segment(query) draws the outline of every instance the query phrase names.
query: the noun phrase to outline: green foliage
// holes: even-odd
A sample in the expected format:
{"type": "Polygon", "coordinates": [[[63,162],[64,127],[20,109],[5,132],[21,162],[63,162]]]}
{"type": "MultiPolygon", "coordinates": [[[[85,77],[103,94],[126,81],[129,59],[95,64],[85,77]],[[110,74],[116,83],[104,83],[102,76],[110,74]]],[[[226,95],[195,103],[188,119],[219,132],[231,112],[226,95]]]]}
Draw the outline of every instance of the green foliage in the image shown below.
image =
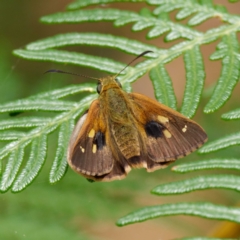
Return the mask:
{"type": "MultiPolygon", "coordinates": [[[[86,54],[63,50],[59,50],[59,48],[76,45],[93,46],[118,49],[132,55],[137,55],[146,50],[150,50],[154,52],[146,55],[146,59],[133,67],[129,67],[118,77],[125,89],[130,92],[132,83],[145,74],[149,73],[157,100],[175,109],[178,107],[171,79],[165,67],[170,62],[178,57],[183,56],[186,74],[186,83],[181,112],[188,117],[193,117],[197,110],[199,105],[204,84],[205,70],[202,54],[200,49],[202,45],[219,40],[218,48],[209,59],[221,61],[222,65],[222,70],[213,92],[204,109],[204,113],[212,113],[218,110],[228,101],[239,79],[239,43],[237,39],[237,33],[240,29],[240,17],[228,13],[226,8],[214,4],[210,1],[184,0],[150,0],[146,1],[108,0],[78,0],[68,6],[72,11],[58,13],[42,17],[40,22],[48,24],[80,24],[86,22],[97,22],[108,21],[113,23],[115,27],[121,27],[133,22],[132,31],[138,31],[147,30],[146,37],[150,39],[159,37],[164,34],[167,42],[178,39],[177,43],[172,42],[172,47],[165,49],[161,49],[151,44],[146,44],[136,40],[108,34],[92,33],[67,33],[49,37],[27,45],[25,49],[20,49],[13,51],[16,56],[29,60],[44,61],[88,67],[112,74],[118,73],[126,64],[108,58],[98,57],[86,54]],[[89,6],[102,3],[112,3],[114,2],[146,2],[152,6],[152,11],[144,9],[138,13],[133,11],[103,8],[83,9],[89,6]],[[205,32],[196,31],[193,27],[217,16],[223,22],[221,26],[213,28],[205,32]],[[171,21],[168,14],[177,9],[176,20],[189,19],[185,25],[171,21]]],[[[58,136],[58,143],[49,176],[50,183],[55,183],[62,179],[67,169],[66,154],[69,137],[73,129],[75,120],[88,108],[93,99],[97,97],[94,84],[80,84],[46,92],[27,98],[0,105],[0,113],[13,113],[36,111],[43,113],[43,115],[19,116],[0,121],[0,140],[4,142],[9,141],[0,150],[0,161],[7,157],[7,163],[1,167],[0,191],[4,192],[10,189],[14,192],[19,192],[28,186],[37,176],[45,163],[47,151],[47,141],[50,133],[55,132],[58,136]],[[88,95],[84,97],[78,102],[67,100],[63,98],[88,91],[88,95]],[[54,117],[45,116],[46,112],[54,112],[54,117]],[[27,154],[26,164],[23,164],[25,158],[27,154]]],[[[190,202],[160,205],[141,209],[120,219],[117,223],[119,226],[142,221],[161,216],[183,214],[193,215],[213,219],[223,219],[240,223],[240,208],[229,207],[207,203],[194,203],[190,202]]],[[[201,189],[220,188],[233,189],[239,191],[239,177],[230,174],[220,175],[213,174],[170,183],[162,184],[154,188],[151,192],[158,195],[169,194],[179,194],[201,189]]],[[[177,172],[188,172],[197,170],[221,168],[239,170],[239,159],[229,158],[214,158],[207,160],[175,166],[173,170],[177,172]]],[[[198,153],[207,153],[229,147],[240,143],[240,133],[235,133],[210,142],[200,149],[198,153]]],[[[222,115],[223,120],[240,120],[240,110],[237,109],[222,115]]]]}
{"type": "Polygon", "coordinates": [[[204,110],[207,113],[212,112],[216,110],[222,106],[227,100],[230,97],[234,87],[237,83],[239,78],[239,66],[238,68],[239,62],[238,54],[239,50],[237,38],[235,33],[231,34],[227,35],[222,38],[222,42],[218,45],[218,49],[211,57],[212,60],[218,59],[222,59],[222,64],[223,66],[221,76],[215,88],[212,96],[210,100],[206,106],[204,110]]]}
{"type": "Polygon", "coordinates": [[[209,176],[202,176],[191,178],[184,180],[176,182],[172,182],[167,184],[160,185],[154,188],[151,192],[154,194],[159,195],[178,194],[190,192],[196,190],[214,188],[221,188],[232,189],[238,191],[240,191],[240,178],[236,176],[232,175],[211,175],[209,176]]]}
{"type": "Polygon", "coordinates": [[[151,70],[149,76],[152,82],[153,86],[155,90],[155,96],[157,100],[166,105],[174,109],[178,108],[176,107],[177,103],[172,84],[172,82],[163,64],[161,66],[160,64],[153,68],[151,70]]]}
{"type": "Polygon", "coordinates": [[[235,120],[240,119],[240,109],[235,109],[237,110],[233,110],[229,112],[222,115],[222,119],[227,120],[235,120]]]}
{"type": "Polygon", "coordinates": [[[186,203],[166,204],[144,208],[134,212],[118,220],[117,225],[122,226],[130,224],[137,222],[140,222],[161,216],[174,215],[180,214],[191,215],[199,216],[207,218],[216,219],[230,220],[235,222],[240,223],[240,208],[234,208],[217,205],[209,203],[200,202],[198,203],[186,203]]]}
{"type": "Polygon", "coordinates": [[[223,169],[227,169],[240,170],[240,159],[226,158],[228,159],[221,158],[216,159],[202,160],[197,162],[185,164],[180,164],[178,165],[173,167],[172,170],[176,172],[185,173],[191,171],[201,170],[208,169],[218,169],[216,168],[223,169]]]}
{"type": "Polygon", "coordinates": [[[183,100],[181,112],[185,115],[189,116],[193,116],[196,111],[198,104],[200,101],[200,99],[204,83],[205,75],[203,62],[200,50],[198,46],[197,46],[192,49],[188,51],[184,54],[184,58],[186,71],[186,84],[184,102],[183,100]]]}
{"type": "Polygon", "coordinates": [[[86,7],[91,5],[100,4],[106,4],[116,2],[143,2],[146,0],[76,0],[76,1],[68,5],[68,9],[70,10],[74,10],[79,8],[86,7]]]}
{"type": "Polygon", "coordinates": [[[221,138],[214,141],[208,143],[202,147],[199,151],[199,153],[207,153],[212,152],[229,147],[230,146],[239,145],[240,143],[240,132],[239,132],[221,138]]]}
{"type": "Polygon", "coordinates": [[[72,86],[40,94],[30,98],[16,101],[11,103],[2,104],[2,112],[37,110],[46,111],[56,111],[61,113],[56,116],[51,118],[47,117],[16,117],[9,122],[5,120],[1,121],[0,122],[1,129],[24,128],[34,127],[33,129],[19,136],[19,132],[7,131],[3,131],[5,141],[7,137],[16,139],[3,147],[0,151],[0,159],[3,159],[10,154],[5,170],[2,175],[0,189],[3,192],[7,191],[13,183],[12,191],[16,192],[20,191],[32,182],[40,171],[44,163],[46,157],[47,139],[49,134],[58,128],[59,134],[58,146],[52,168],[50,174],[50,182],[53,183],[60,180],[66,171],[66,148],[70,134],[73,129],[74,123],[74,119],[84,112],[96,95],[93,94],[84,98],[78,103],[72,103],[69,101],[65,101],[55,100],[57,99],[84,91],[95,92],[95,90],[90,83],[83,86],[72,86]],[[23,158],[25,148],[31,143],[30,155],[25,168],[22,169],[17,177],[23,158]]]}

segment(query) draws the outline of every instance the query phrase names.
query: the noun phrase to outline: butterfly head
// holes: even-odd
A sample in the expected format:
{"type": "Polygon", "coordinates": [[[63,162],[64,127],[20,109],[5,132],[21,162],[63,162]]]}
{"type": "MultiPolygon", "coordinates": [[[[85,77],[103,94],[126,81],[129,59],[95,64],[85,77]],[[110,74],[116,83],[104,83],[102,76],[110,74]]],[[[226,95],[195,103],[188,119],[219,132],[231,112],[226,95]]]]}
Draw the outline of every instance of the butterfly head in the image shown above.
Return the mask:
{"type": "Polygon", "coordinates": [[[118,79],[114,76],[110,76],[103,78],[99,79],[97,86],[97,91],[100,95],[103,92],[109,90],[107,89],[116,88],[122,88],[122,86],[118,79]]]}
{"type": "Polygon", "coordinates": [[[102,78],[98,80],[97,91],[100,94],[105,91],[112,88],[122,88],[121,83],[118,81],[117,76],[121,74],[129,65],[139,58],[147,54],[148,53],[152,53],[152,51],[144,51],[144,52],[140,54],[136,57],[130,62],[119,72],[115,75],[114,76],[110,76],[103,78],[102,78]]]}

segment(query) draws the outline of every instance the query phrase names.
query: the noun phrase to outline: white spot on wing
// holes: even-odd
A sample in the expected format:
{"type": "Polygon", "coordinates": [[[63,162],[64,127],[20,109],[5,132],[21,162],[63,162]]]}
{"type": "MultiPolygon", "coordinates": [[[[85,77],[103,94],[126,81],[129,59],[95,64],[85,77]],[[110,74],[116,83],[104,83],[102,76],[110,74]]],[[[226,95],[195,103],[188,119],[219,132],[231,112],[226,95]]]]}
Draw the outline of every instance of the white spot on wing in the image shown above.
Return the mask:
{"type": "Polygon", "coordinates": [[[182,127],[182,132],[186,132],[187,130],[187,125],[185,125],[183,129],[182,127]]]}
{"type": "Polygon", "coordinates": [[[172,135],[171,134],[168,130],[164,129],[166,130],[163,130],[163,132],[166,138],[171,138],[172,135]]]}
{"type": "Polygon", "coordinates": [[[97,148],[96,144],[93,144],[92,151],[94,153],[96,153],[97,149],[97,148]]]}
{"type": "Polygon", "coordinates": [[[169,122],[169,119],[163,116],[160,116],[160,115],[156,118],[158,119],[160,123],[165,124],[169,122]]]}
{"type": "Polygon", "coordinates": [[[80,149],[84,154],[85,150],[82,146],[81,147],[80,145],[80,149]]]}
{"type": "Polygon", "coordinates": [[[93,138],[95,134],[95,130],[93,129],[91,129],[89,133],[88,137],[93,138]]]}

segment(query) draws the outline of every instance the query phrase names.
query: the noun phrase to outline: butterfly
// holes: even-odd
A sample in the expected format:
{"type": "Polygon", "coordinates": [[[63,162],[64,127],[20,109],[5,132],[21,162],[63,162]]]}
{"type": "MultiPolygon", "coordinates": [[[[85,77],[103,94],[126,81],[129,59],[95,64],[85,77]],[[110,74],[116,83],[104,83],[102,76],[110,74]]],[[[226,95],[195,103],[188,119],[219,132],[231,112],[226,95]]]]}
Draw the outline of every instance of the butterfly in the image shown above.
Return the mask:
{"type": "MultiPolygon", "coordinates": [[[[130,172],[132,168],[144,168],[149,172],[164,168],[177,159],[185,156],[197,149],[207,140],[207,135],[201,126],[174,110],[146,96],[136,93],[128,93],[123,90],[120,83],[115,76],[109,76],[107,77],[98,79],[97,90],[99,97],[91,103],[89,110],[80,117],[70,138],[67,156],[68,163],[73,170],[90,180],[97,181],[110,181],[123,179],[130,172]]],[[[128,64],[123,70],[131,63],[138,58],[150,52],[151,51],[145,51],[128,64]]]]}

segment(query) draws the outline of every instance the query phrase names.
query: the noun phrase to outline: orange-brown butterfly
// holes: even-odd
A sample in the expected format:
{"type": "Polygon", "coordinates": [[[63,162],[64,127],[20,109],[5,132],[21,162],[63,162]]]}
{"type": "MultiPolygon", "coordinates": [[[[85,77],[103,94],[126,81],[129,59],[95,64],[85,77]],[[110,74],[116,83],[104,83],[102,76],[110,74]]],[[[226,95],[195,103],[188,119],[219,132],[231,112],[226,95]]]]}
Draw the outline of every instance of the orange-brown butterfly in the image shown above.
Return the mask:
{"type": "MultiPolygon", "coordinates": [[[[110,181],[124,178],[132,168],[145,168],[149,172],[165,167],[175,160],[192,152],[198,148],[207,140],[207,136],[204,130],[195,122],[191,120],[174,110],[158,102],[138,93],[127,93],[121,89],[121,85],[116,78],[117,75],[98,79],[97,91],[99,94],[99,98],[93,101],[89,109],[79,120],[71,136],[68,151],[67,160],[72,169],[88,179],[96,181],[110,181]]],[[[128,64],[121,72],[136,59],[150,52],[151,51],[145,51],[128,64]]]]}

